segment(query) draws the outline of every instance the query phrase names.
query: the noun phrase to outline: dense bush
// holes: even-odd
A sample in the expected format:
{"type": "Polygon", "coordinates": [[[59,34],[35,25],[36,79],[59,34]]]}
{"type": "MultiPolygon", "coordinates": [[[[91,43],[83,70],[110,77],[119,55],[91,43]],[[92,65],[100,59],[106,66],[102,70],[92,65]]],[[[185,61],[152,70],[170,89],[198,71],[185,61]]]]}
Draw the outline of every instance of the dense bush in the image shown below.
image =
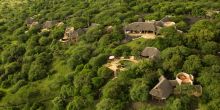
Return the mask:
{"type": "Polygon", "coordinates": [[[134,101],[147,101],[149,99],[149,95],[147,94],[142,94],[144,93],[148,93],[149,91],[149,87],[147,83],[146,79],[135,79],[132,84],[132,87],[130,89],[130,96],[133,102],[134,101]]]}
{"type": "Polygon", "coordinates": [[[3,91],[0,91],[0,100],[7,94],[3,91]]]}
{"type": "Polygon", "coordinates": [[[208,14],[215,13],[220,6],[219,0],[184,0],[184,2],[179,0],[131,0],[65,0],[1,0],[0,9],[0,100],[0,109],[31,110],[95,110],[114,110],[134,109],[141,109],[158,110],[162,109],[169,110],[183,110],[198,109],[205,110],[207,109],[218,110],[220,100],[218,99],[220,91],[219,85],[220,59],[218,52],[220,52],[219,44],[220,26],[219,14],[208,14]],[[158,83],[158,79],[162,74],[168,79],[174,79],[177,73],[182,71],[194,75],[194,84],[202,85],[203,93],[201,97],[190,97],[186,95],[171,95],[160,107],[151,102],[149,91],[158,83]],[[149,40],[142,38],[123,44],[127,39],[124,33],[124,27],[130,23],[145,20],[159,20],[168,15],[170,20],[176,23],[175,27],[162,28],[157,38],[149,40]],[[109,55],[115,55],[116,58],[123,57],[135,56],[139,62],[136,64],[124,62],[119,62],[126,68],[125,71],[120,71],[114,72],[103,65],[107,63],[109,55]],[[161,52],[159,61],[150,61],[140,56],[141,52],[146,46],[157,47],[161,52]],[[63,38],[66,27],[73,27],[79,34],[76,42],[60,43],[59,39],[63,38]],[[54,21],[58,23],[63,22],[63,26],[56,23],[54,27],[46,31],[41,29],[45,21],[54,21]],[[30,17],[40,24],[34,26],[26,23],[30,17]]]}

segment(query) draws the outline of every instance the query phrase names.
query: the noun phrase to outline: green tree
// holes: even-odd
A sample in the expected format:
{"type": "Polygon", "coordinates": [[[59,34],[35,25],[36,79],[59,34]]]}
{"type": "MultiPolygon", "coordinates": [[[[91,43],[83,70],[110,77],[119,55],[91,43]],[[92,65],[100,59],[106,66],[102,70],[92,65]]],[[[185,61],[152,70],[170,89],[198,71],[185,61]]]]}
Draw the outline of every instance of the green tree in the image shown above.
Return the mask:
{"type": "Polygon", "coordinates": [[[67,105],[67,110],[81,110],[86,108],[87,106],[88,108],[88,103],[86,99],[81,96],[75,96],[73,100],[67,105]]]}
{"type": "Polygon", "coordinates": [[[81,47],[75,48],[71,54],[70,58],[68,59],[68,63],[72,69],[75,69],[77,65],[83,64],[87,63],[90,59],[93,49],[91,47],[87,46],[83,46],[81,47]]]}
{"type": "Polygon", "coordinates": [[[114,49],[112,53],[116,56],[123,56],[121,55],[125,56],[128,56],[129,55],[131,51],[130,47],[123,45],[122,46],[118,46],[118,47],[114,49]]]}
{"type": "Polygon", "coordinates": [[[166,49],[161,52],[161,57],[163,61],[162,65],[164,70],[170,70],[168,71],[173,72],[182,68],[183,62],[183,61],[187,55],[188,56],[191,52],[192,51],[188,48],[183,46],[176,46],[178,47],[174,47],[168,48],[166,49]]]}
{"type": "Polygon", "coordinates": [[[129,82],[127,80],[123,79],[116,79],[114,80],[113,80],[107,83],[104,87],[102,92],[103,94],[103,98],[119,99],[123,101],[124,99],[124,101],[128,99],[128,94],[126,93],[130,92],[128,90],[129,82]]]}
{"type": "Polygon", "coordinates": [[[130,96],[133,101],[147,101],[149,97],[148,93],[149,93],[148,81],[147,83],[146,79],[142,78],[137,79],[133,80],[132,85],[130,89],[130,96]]]}
{"type": "Polygon", "coordinates": [[[207,54],[215,54],[220,51],[219,45],[220,46],[218,43],[211,41],[209,42],[207,42],[201,46],[201,49],[202,53],[207,54]]]}
{"type": "Polygon", "coordinates": [[[39,44],[42,46],[48,45],[49,41],[50,40],[46,37],[41,37],[39,40],[39,44]]]}
{"type": "Polygon", "coordinates": [[[121,100],[116,100],[108,98],[106,98],[102,99],[96,106],[96,109],[99,110],[122,110],[124,107],[123,102],[119,101],[121,100]]]}
{"type": "Polygon", "coordinates": [[[202,64],[201,60],[198,56],[194,55],[192,55],[188,57],[187,58],[183,65],[183,70],[189,73],[195,74],[199,72],[202,66],[202,64]]]}
{"type": "Polygon", "coordinates": [[[31,106],[30,110],[45,110],[45,105],[44,105],[41,103],[35,103],[31,106]]]}
{"type": "Polygon", "coordinates": [[[89,64],[93,66],[93,67],[97,67],[96,68],[101,66],[107,62],[108,58],[108,56],[104,54],[100,54],[96,57],[93,57],[89,62],[89,64]]]}
{"type": "Polygon", "coordinates": [[[183,21],[181,21],[176,24],[177,29],[182,30],[180,31],[186,32],[189,28],[189,26],[187,25],[188,24],[183,21]]]}
{"type": "Polygon", "coordinates": [[[220,100],[218,99],[214,99],[214,100],[208,103],[206,109],[217,110],[220,108],[219,104],[220,102],[220,100]]]}
{"type": "Polygon", "coordinates": [[[60,94],[61,96],[65,98],[69,97],[74,95],[74,87],[71,85],[64,85],[61,87],[60,94]]]}
{"type": "Polygon", "coordinates": [[[17,62],[13,62],[11,63],[10,63],[6,65],[5,66],[5,74],[14,74],[14,73],[19,71],[20,67],[20,64],[17,62]]]}
{"type": "Polygon", "coordinates": [[[205,20],[201,20],[197,22],[190,28],[190,29],[187,35],[188,45],[192,47],[195,47],[204,45],[205,42],[209,41],[213,41],[217,36],[219,32],[217,31],[216,27],[211,21],[205,20]]]}
{"type": "Polygon", "coordinates": [[[20,57],[23,56],[26,51],[25,47],[22,45],[10,45],[12,46],[8,46],[8,47],[4,49],[4,52],[3,50],[1,57],[2,55],[2,61],[3,63],[10,62],[8,63],[13,62],[17,60],[21,60],[20,57]]]}
{"type": "Polygon", "coordinates": [[[113,75],[113,71],[108,68],[103,66],[104,67],[99,68],[98,71],[97,75],[100,77],[105,78],[103,79],[108,79],[112,77],[113,75]]]}
{"type": "Polygon", "coordinates": [[[7,94],[5,92],[1,90],[0,93],[0,100],[7,94]]]}
{"type": "Polygon", "coordinates": [[[50,36],[54,39],[61,39],[63,37],[64,33],[64,26],[60,27],[57,27],[51,31],[50,36]]]}
{"type": "Polygon", "coordinates": [[[100,77],[96,77],[92,79],[92,84],[97,88],[99,88],[104,85],[104,79],[100,77]]]}
{"type": "Polygon", "coordinates": [[[53,106],[54,110],[65,110],[65,101],[60,97],[56,97],[51,101],[53,102],[53,106]]]}
{"type": "Polygon", "coordinates": [[[103,32],[102,28],[104,27],[101,26],[96,26],[89,28],[89,30],[88,30],[83,38],[84,40],[91,43],[92,42],[98,41],[102,36],[103,32]]]}
{"type": "Polygon", "coordinates": [[[202,60],[204,64],[205,65],[209,66],[216,65],[220,65],[220,58],[218,56],[212,55],[205,55],[202,60]]]}
{"type": "Polygon", "coordinates": [[[92,78],[96,76],[95,75],[94,72],[88,69],[83,69],[81,72],[74,77],[74,85],[75,89],[74,90],[75,94],[79,94],[86,95],[90,93],[92,88],[91,89],[92,83],[92,78]]]}
{"type": "Polygon", "coordinates": [[[169,106],[170,110],[182,110],[181,101],[179,98],[177,99],[175,99],[172,104],[169,104],[169,106]]]}
{"type": "Polygon", "coordinates": [[[168,46],[171,47],[178,46],[183,44],[183,38],[182,34],[181,34],[173,27],[167,27],[169,28],[165,28],[161,29],[160,33],[163,35],[164,35],[165,44],[166,42],[168,46]]]}
{"type": "Polygon", "coordinates": [[[46,77],[47,75],[47,69],[44,65],[35,63],[33,63],[32,62],[31,67],[28,74],[28,79],[31,81],[35,81],[46,77]]]}
{"type": "Polygon", "coordinates": [[[171,72],[173,72],[181,68],[181,67],[183,63],[183,59],[180,55],[176,54],[174,54],[170,59],[166,59],[163,63],[163,69],[168,70],[171,72]]]}

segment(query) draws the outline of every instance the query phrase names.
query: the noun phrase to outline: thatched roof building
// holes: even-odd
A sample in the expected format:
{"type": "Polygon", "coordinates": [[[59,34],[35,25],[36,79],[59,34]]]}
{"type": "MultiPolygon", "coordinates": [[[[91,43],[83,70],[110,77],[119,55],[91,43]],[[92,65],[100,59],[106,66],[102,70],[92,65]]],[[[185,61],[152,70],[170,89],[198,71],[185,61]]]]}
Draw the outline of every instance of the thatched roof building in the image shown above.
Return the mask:
{"type": "Polygon", "coordinates": [[[169,22],[173,20],[171,18],[173,17],[168,15],[166,16],[159,21],[165,22],[169,22]]]}
{"type": "Polygon", "coordinates": [[[160,52],[157,48],[153,47],[147,47],[141,52],[141,56],[144,57],[152,59],[152,60],[155,59],[159,58],[160,52]]]}
{"type": "Polygon", "coordinates": [[[188,16],[184,18],[183,21],[186,22],[186,23],[191,25],[195,23],[200,20],[202,19],[198,17],[188,16]]]}
{"type": "Polygon", "coordinates": [[[172,92],[173,92],[173,88],[170,82],[169,83],[169,79],[168,81],[164,76],[161,76],[159,80],[159,82],[150,92],[151,95],[157,99],[163,100],[169,97],[172,92]]]}
{"type": "MultiPolygon", "coordinates": [[[[174,94],[176,95],[181,94],[185,94],[192,95],[198,97],[202,95],[202,86],[200,85],[194,85],[190,83],[189,84],[180,84],[179,79],[173,80],[168,80],[163,76],[162,75],[159,79],[159,81],[157,85],[150,91],[150,95],[151,95],[155,98],[161,100],[163,100],[169,97],[169,95],[173,93],[174,94]]],[[[176,76],[179,77],[179,75],[183,75],[182,72],[183,73],[182,71],[181,73],[176,76]]],[[[184,75],[188,75],[189,74],[184,74],[184,75]]],[[[192,76],[190,76],[191,78],[192,78],[192,76]]],[[[186,80],[185,77],[184,80],[186,80]]],[[[191,79],[189,79],[191,80],[193,79],[191,79]]],[[[188,81],[186,82],[188,83],[188,81]]]]}
{"type": "Polygon", "coordinates": [[[28,26],[31,28],[40,28],[40,26],[39,22],[34,22],[28,26]]]}
{"type": "Polygon", "coordinates": [[[34,22],[36,25],[36,22],[34,18],[30,17],[28,18],[27,18],[25,22],[27,26],[31,26],[34,22]]]}
{"type": "Polygon", "coordinates": [[[63,22],[59,22],[55,25],[58,27],[60,27],[64,25],[64,23],[63,22]]]}
{"type": "Polygon", "coordinates": [[[126,26],[125,25],[124,31],[127,36],[138,37],[142,36],[143,35],[152,34],[156,35],[160,34],[160,29],[164,27],[166,27],[175,26],[175,22],[171,22],[171,16],[165,16],[165,17],[158,21],[153,20],[149,21],[148,20],[144,21],[145,20],[140,18],[137,23],[135,22],[131,23],[126,26]]]}
{"type": "Polygon", "coordinates": [[[57,21],[46,21],[45,23],[44,21],[43,28],[44,29],[49,29],[56,25],[57,21]]]}
{"type": "Polygon", "coordinates": [[[69,27],[67,28],[66,29],[64,35],[64,36],[61,40],[60,38],[60,42],[69,42],[67,41],[77,42],[79,36],[83,34],[87,31],[87,28],[82,28],[75,30],[74,27],[69,27]]]}
{"type": "Polygon", "coordinates": [[[123,29],[126,31],[132,31],[143,32],[148,31],[146,32],[151,32],[156,33],[157,32],[157,28],[155,22],[151,21],[153,22],[150,21],[148,22],[134,22],[128,25],[123,29]]]}

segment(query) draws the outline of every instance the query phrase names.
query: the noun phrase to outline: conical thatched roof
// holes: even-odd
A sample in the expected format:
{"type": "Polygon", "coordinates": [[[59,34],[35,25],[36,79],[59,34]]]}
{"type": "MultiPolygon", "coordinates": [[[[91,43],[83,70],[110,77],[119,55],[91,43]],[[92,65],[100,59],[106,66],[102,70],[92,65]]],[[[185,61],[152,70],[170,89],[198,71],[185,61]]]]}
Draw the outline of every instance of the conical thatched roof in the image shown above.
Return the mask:
{"type": "Polygon", "coordinates": [[[155,59],[153,58],[159,58],[160,51],[156,48],[154,47],[147,47],[141,52],[141,56],[151,58],[155,59]]]}

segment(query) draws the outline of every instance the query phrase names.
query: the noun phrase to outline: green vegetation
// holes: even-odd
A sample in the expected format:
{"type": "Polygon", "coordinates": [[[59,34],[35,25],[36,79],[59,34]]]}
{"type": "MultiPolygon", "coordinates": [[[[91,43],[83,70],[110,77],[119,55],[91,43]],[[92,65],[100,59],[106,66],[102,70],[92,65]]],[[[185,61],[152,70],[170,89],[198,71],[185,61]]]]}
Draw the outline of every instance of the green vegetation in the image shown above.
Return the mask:
{"type": "MultiPolygon", "coordinates": [[[[0,105],[0,110],[102,110],[160,110],[218,110],[220,107],[220,79],[219,75],[220,71],[220,14],[207,15],[207,11],[218,11],[220,6],[220,0],[183,0],[152,0],[50,0],[0,0],[0,105]],[[163,104],[156,104],[151,98],[149,92],[158,81],[159,75],[164,75],[169,79],[173,79],[177,73],[182,71],[192,74],[195,78],[194,83],[198,84],[202,86],[202,97],[197,97],[189,96],[190,90],[181,92],[181,95],[173,95],[166,100],[163,104]],[[136,39],[124,44],[122,42],[125,38],[123,28],[128,24],[136,21],[140,18],[147,20],[159,20],[167,15],[172,15],[171,20],[176,23],[176,27],[162,28],[160,37],[153,39],[136,39]],[[118,57],[122,57],[134,56],[139,59],[141,51],[147,46],[157,47],[160,51],[160,60],[156,62],[143,59],[137,64],[131,62],[125,61],[120,62],[126,69],[117,73],[117,78],[114,78],[114,72],[108,68],[104,67],[110,55],[114,55],[118,57]],[[62,43],[58,41],[63,37],[66,27],[73,27],[76,29],[85,29],[87,30],[84,34],[80,35],[76,43],[62,43]],[[46,32],[41,32],[43,23],[49,20],[55,20],[59,22],[63,22],[64,26],[54,26],[46,32]],[[38,24],[27,26],[27,20],[31,16],[38,24]],[[177,31],[176,29],[183,31],[181,32],[177,31]]],[[[178,90],[185,90],[191,87],[179,87],[178,90]]]]}

